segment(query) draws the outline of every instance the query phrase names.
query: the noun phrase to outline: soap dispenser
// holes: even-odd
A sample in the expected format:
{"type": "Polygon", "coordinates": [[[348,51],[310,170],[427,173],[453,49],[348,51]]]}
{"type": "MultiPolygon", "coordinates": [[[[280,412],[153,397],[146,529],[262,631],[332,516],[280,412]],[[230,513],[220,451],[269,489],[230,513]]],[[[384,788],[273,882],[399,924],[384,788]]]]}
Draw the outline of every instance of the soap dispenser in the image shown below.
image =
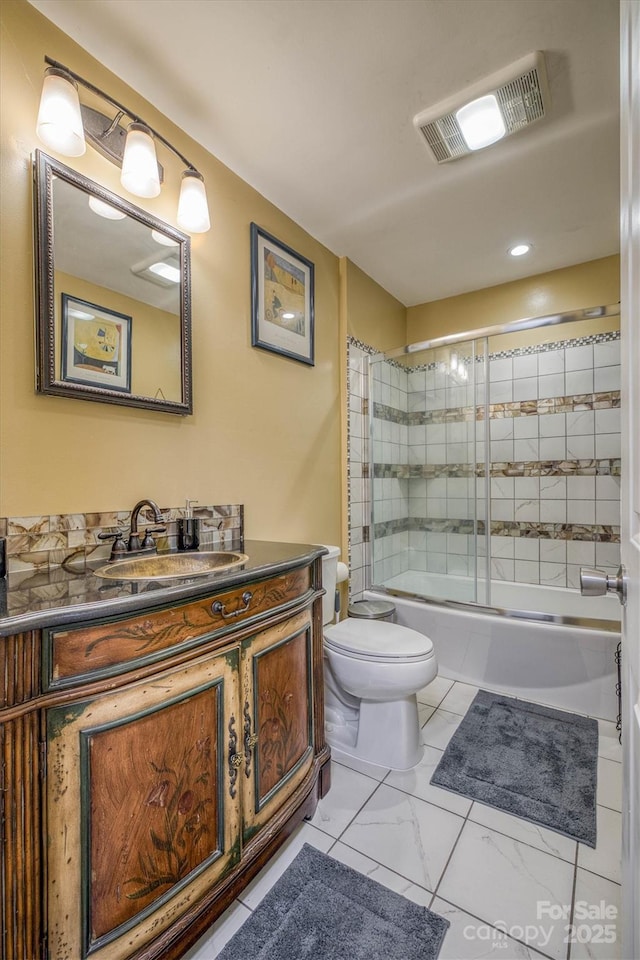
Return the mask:
{"type": "Polygon", "coordinates": [[[194,499],[187,498],[185,502],[185,517],[178,519],[177,523],[178,539],[178,550],[182,551],[193,550],[198,550],[200,541],[200,520],[193,517],[192,504],[199,502],[194,499]]]}

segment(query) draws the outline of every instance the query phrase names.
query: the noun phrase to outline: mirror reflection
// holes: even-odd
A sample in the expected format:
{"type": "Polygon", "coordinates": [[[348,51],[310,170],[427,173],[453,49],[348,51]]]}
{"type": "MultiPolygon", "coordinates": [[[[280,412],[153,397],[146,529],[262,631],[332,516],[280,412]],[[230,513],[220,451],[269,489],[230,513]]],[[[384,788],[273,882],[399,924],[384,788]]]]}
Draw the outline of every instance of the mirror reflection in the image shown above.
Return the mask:
{"type": "Polygon", "coordinates": [[[189,242],[184,235],[41,153],[37,161],[36,192],[38,211],[38,261],[40,266],[39,343],[39,391],[182,413],[190,412],[189,242]]]}

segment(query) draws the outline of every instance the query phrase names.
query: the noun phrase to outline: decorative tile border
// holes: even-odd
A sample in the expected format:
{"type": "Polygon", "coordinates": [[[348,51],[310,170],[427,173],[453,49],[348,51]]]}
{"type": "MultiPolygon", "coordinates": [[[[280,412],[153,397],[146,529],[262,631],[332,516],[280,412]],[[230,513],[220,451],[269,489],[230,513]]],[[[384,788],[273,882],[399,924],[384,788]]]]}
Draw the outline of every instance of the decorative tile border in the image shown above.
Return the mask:
{"type": "MultiPolygon", "coordinates": [[[[620,526],[506,521],[490,521],[490,536],[498,536],[531,539],[550,539],[570,541],[584,541],[614,543],[620,543],[620,526]]],[[[405,517],[397,520],[385,521],[374,524],[374,538],[383,537],[406,532],[417,532],[440,533],[485,536],[485,521],[436,518],[409,518],[405,517]]]]}
{"type": "Polygon", "coordinates": [[[559,341],[537,344],[489,354],[489,360],[503,359],[529,355],[536,353],[545,353],[557,350],[615,341],[620,339],[620,331],[618,330],[559,341]]]}
{"type": "MultiPolygon", "coordinates": [[[[585,336],[584,337],[531,345],[514,349],[489,353],[488,358],[482,355],[476,356],[475,363],[483,363],[488,359],[488,361],[526,356],[539,353],[545,353],[570,348],[598,344],[620,340],[620,331],[609,331],[609,332],[585,336]]],[[[430,371],[438,369],[443,361],[432,361],[410,368],[407,372],[420,371],[430,371]]],[[[471,356],[461,356],[457,360],[469,366],[473,361],[471,356]]],[[[474,342],[472,339],[449,345],[452,351],[466,343],[474,342]]],[[[444,349],[441,347],[425,349],[444,349]]]]}
{"type": "MultiPolygon", "coordinates": [[[[582,460],[497,462],[490,464],[490,477],[583,476],[608,476],[619,477],[621,473],[621,459],[582,460]]],[[[423,479],[476,477],[481,478],[485,476],[484,463],[477,463],[475,467],[469,463],[412,465],[402,464],[374,463],[374,479],[423,479]]]]}
{"type": "MultiPolygon", "coordinates": [[[[0,518],[0,529],[5,531],[9,571],[44,570],[59,566],[72,557],[96,558],[109,555],[111,544],[99,540],[99,533],[121,531],[127,535],[130,529],[131,511],[107,511],[79,514],[0,518]]],[[[240,505],[193,506],[192,515],[201,521],[200,546],[213,548],[240,543],[244,532],[244,506],[240,505]]],[[[164,507],[161,511],[165,519],[166,532],[157,536],[157,542],[161,549],[177,549],[177,520],[187,515],[184,507],[164,507]]],[[[154,522],[152,512],[146,507],[140,511],[140,520],[146,525],[154,522]]]]}
{"type": "MultiPolygon", "coordinates": [[[[621,403],[619,390],[606,392],[490,404],[489,409],[490,418],[495,419],[525,417],[529,416],[619,408],[621,403]]],[[[482,421],[485,417],[485,405],[446,408],[424,411],[405,412],[380,403],[374,403],[374,417],[381,420],[409,426],[417,426],[456,422],[482,421]]]]}

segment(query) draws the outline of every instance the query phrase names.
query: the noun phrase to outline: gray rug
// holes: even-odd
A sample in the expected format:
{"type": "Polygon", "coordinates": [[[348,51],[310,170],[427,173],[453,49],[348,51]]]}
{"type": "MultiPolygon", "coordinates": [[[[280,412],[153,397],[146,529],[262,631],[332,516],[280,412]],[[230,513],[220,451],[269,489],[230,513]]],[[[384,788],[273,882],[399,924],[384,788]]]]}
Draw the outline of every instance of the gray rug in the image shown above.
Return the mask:
{"type": "Polygon", "coordinates": [[[596,846],[596,802],[598,727],[596,720],[481,690],[451,739],[431,779],[431,783],[549,828],[592,847],[596,846]]]}
{"type": "Polygon", "coordinates": [[[393,892],[305,843],[300,853],[219,955],[218,960],[436,960],[449,922],[445,919],[393,892]]]}

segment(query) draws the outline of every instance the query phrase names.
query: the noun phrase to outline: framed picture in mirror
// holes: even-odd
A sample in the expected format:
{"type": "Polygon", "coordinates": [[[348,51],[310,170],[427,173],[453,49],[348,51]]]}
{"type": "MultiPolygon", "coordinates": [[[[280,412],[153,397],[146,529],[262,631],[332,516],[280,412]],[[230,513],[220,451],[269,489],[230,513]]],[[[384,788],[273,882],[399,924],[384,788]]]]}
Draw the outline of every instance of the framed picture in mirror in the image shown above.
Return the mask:
{"type": "Polygon", "coordinates": [[[131,393],[131,317],[86,301],[77,299],[62,292],[62,381],[93,386],[99,385],[126,393],[131,393]]]}
{"type": "Polygon", "coordinates": [[[252,330],[252,345],[313,366],[314,362],[314,264],[252,222],[251,227],[252,330]]]}

